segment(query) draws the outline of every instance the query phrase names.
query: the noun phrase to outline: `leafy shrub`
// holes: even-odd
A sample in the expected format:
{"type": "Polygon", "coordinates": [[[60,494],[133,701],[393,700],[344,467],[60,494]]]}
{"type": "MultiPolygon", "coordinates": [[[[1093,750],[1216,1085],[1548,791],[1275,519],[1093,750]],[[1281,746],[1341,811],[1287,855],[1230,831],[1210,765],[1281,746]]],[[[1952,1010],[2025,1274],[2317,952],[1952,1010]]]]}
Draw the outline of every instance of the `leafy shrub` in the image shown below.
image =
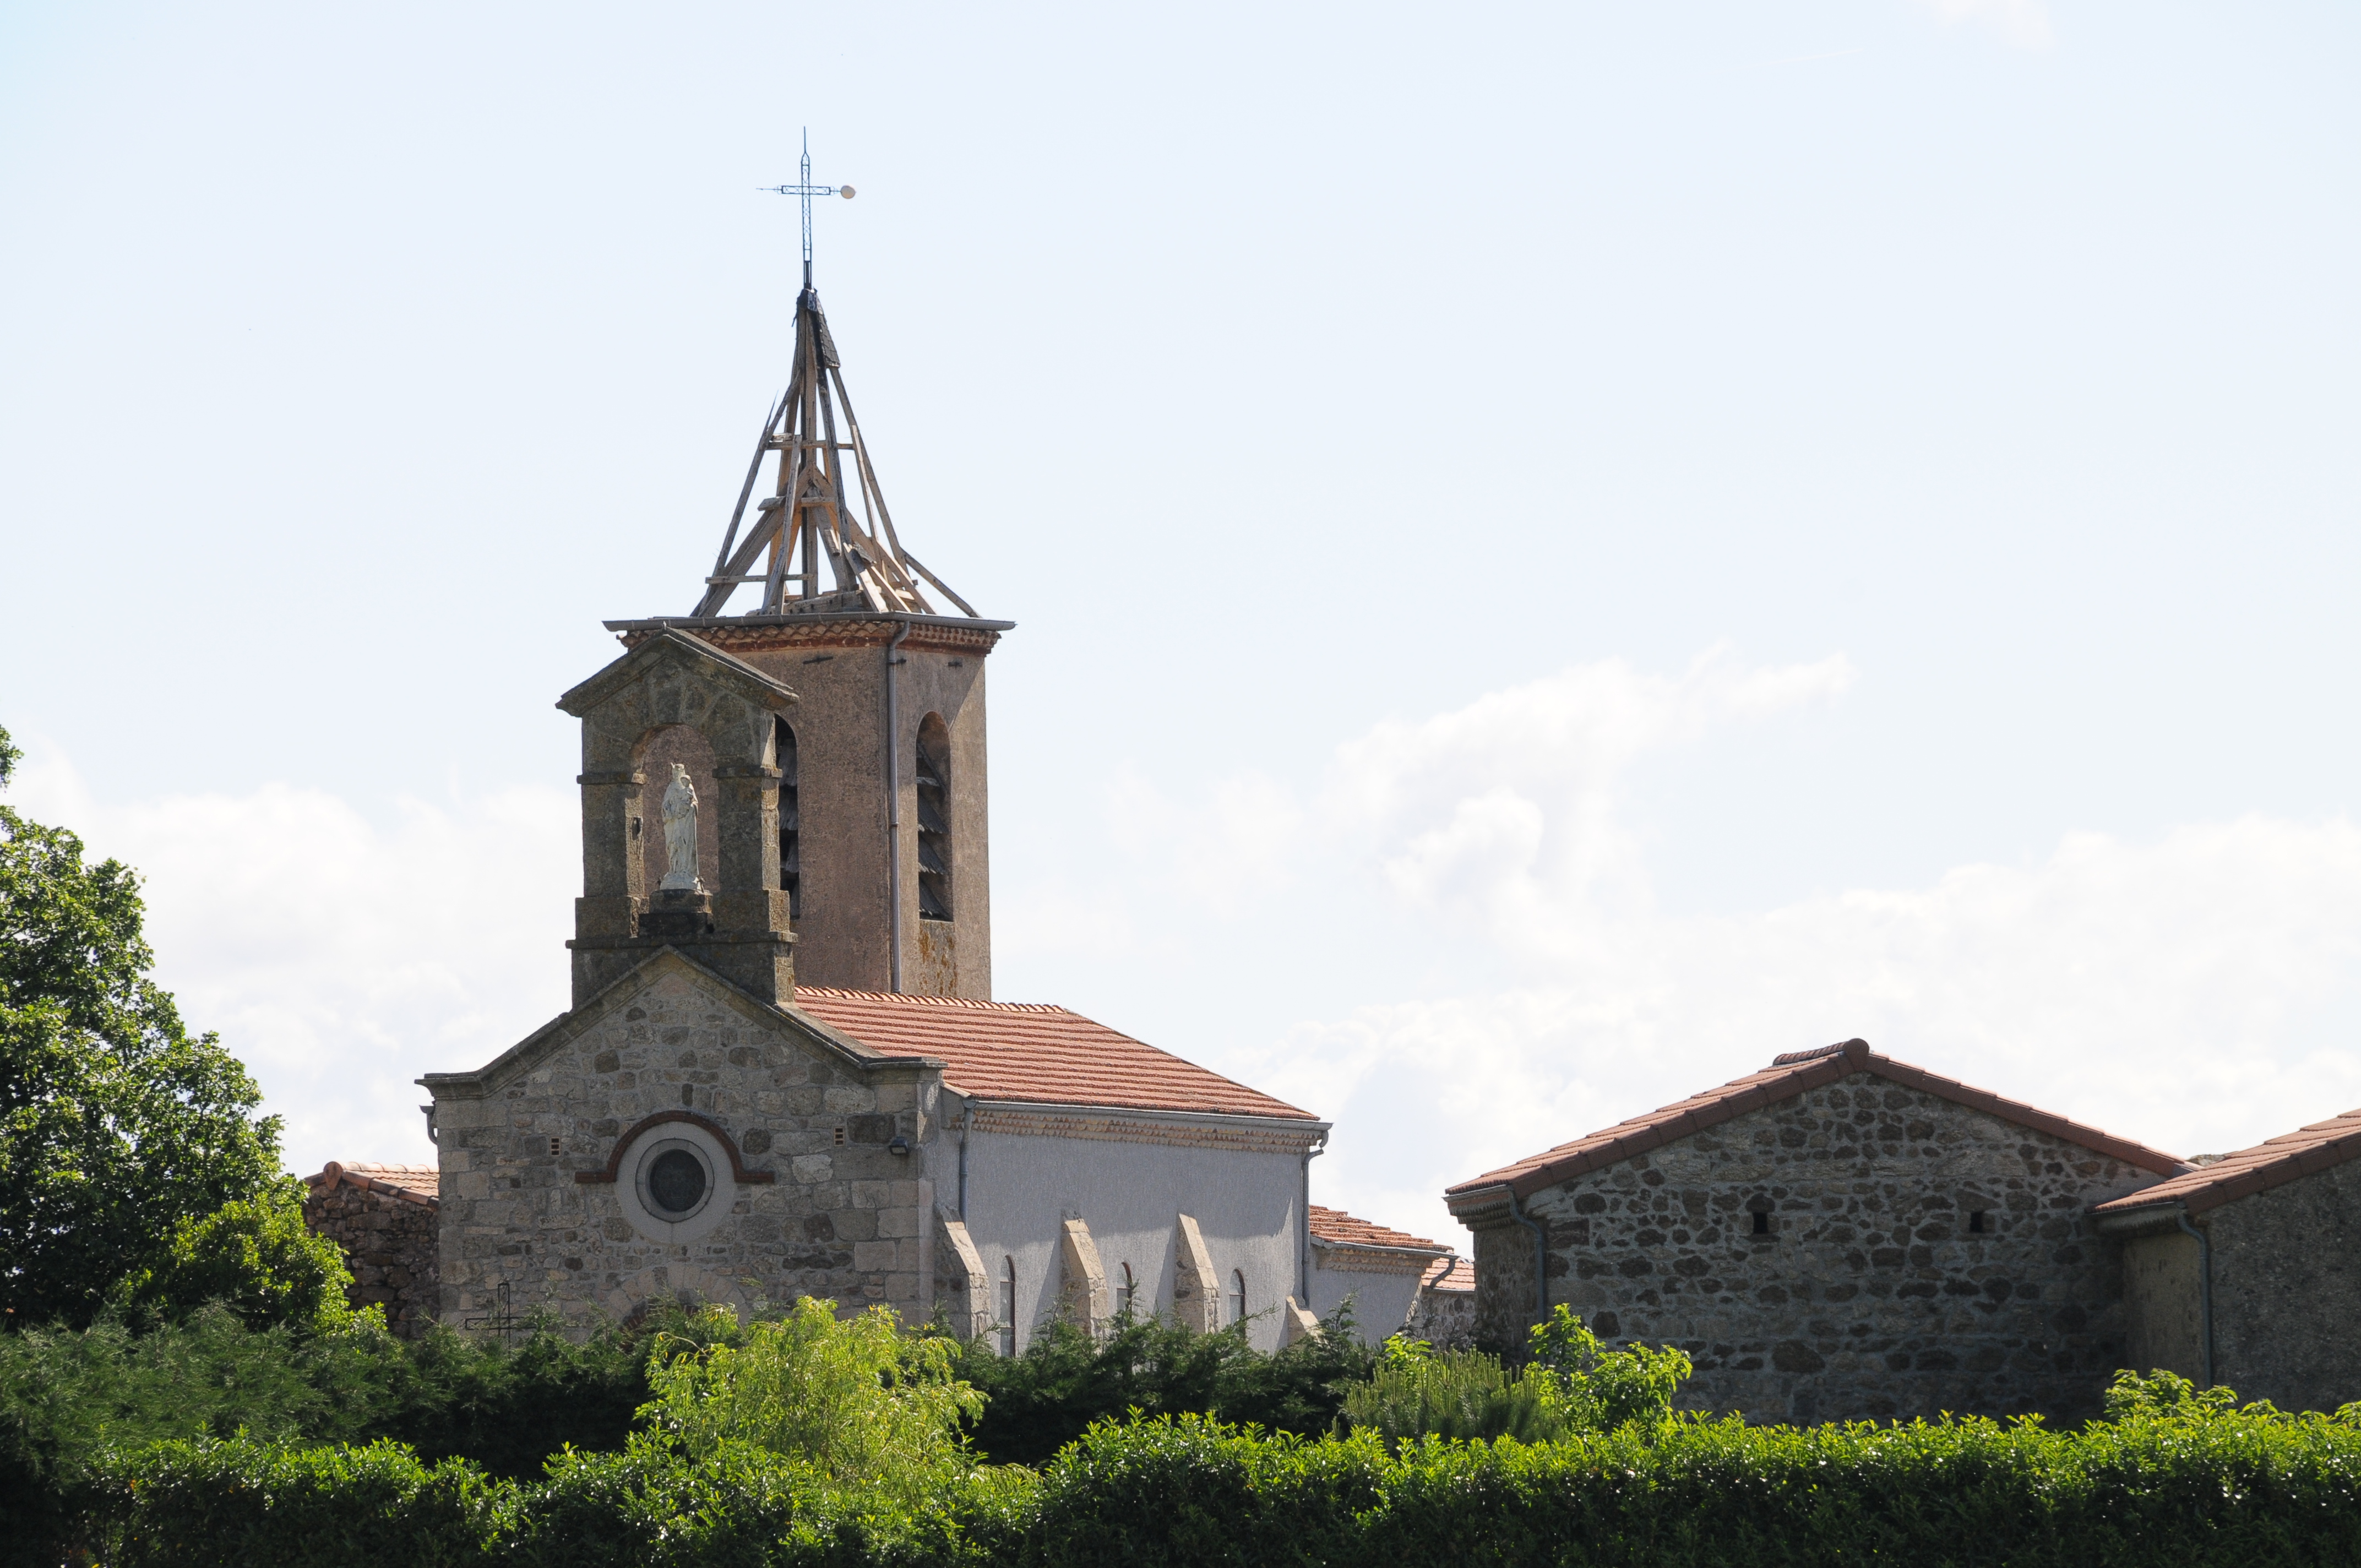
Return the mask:
{"type": "Polygon", "coordinates": [[[634,1427],[637,1409],[651,1397],[646,1369],[652,1345],[661,1335],[699,1343],[710,1330],[673,1309],[634,1331],[608,1327],[578,1342],[568,1338],[555,1322],[540,1324],[518,1345],[469,1337],[436,1325],[423,1338],[401,1346],[400,1365],[383,1373],[387,1397],[366,1431],[409,1444],[426,1461],[467,1458],[493,1475],[522,1479],[539,1475],[547,1458],[566,1447],[593,1451],[620,1450],[634,1427]]]}
{"type": "Polygon", "coordinates": [[[338,1244],[309,1229],[292,1181],[261,1197],[234,1201],[208,1214],[179,1223],[164,1260],[126,1281],[124,1290],[133,1303],[180,1317],[214,1301],[224,1303],[252,1328],[286,1327],[326,1332],[345,1326],[354,1314],[346,1297],[354,1281],[338,1244]]]}
{"type": "Polygon", "coordinates": [[[1343,1404],[1345,1387],[1371,1375],[1377,1353],[1359,1343],[1349,1307],[1342,1307],[1313,1332],[1268,1356],[1252,1349],[1239,1327],[1204,1334],[1166,1319],[1119,1314],[1102,1340],[1059,1321],[1042,1326],[1021,1356],[1002,1357],[983,1336],[961,1345],[957,1374],[986,1397],[983,1411],[967,1428],[977,1451],[996,1463],[1043,1464],[1097,1421],[1123,1419],[1134,1410],[1145,1416],[1193,1413],[1309,1436],[1330,1431],[1343,1404]]]}
{"type": "Polygon", "coordinates": [[[656,1338],[688,1345],[738,1332],[670,1310],[636,1332],[607,1331],[577,1343],[545,1324],[515,1348],[436,1328],[420,1342],[402,1343],[364,1317],[330,1334],[254,1329],[218,1304],[137,1333],[118,1316],[104,1317],[89,1328],[0,1333],[0,1511],[16,1528],[0,1533],[0,1568],[53,1568],[64,1552],[70,1524],[104,1452],[163,1441],[248,1436],[300,1443],[399,1440],[428,1462],[466,1457],[496,1476],[532,1477],[564,1447],[621,1449],[650,1391],[645,1368],[656,1338]]]}
{"type": "MultiPolygon", "coordinates": [[[[2239,1409],[2235,1392],[2223,1386],[2201,1390],[2193,1381],[2168,1370],[2158,1369],[2144,1376],[2128,1370],[2118,1371],[2103,1398],[2103,1415],[2109,1422],[2140,1420],[2205,1420],[2239,1409]]],[[[2278,1413],[2266,1400],[2246,1408],[2260,1416],[2278,1413]]]]}
{"type": "MultiPolygon", "coordinates": [[[[699,1464],[734,1444],[748,1445],[807,1464],[822,1482],[913,1505],[965,1469],[968,1460],[959,1428],[982,1411],[983,1398],[953,1375],[954,1346],[940,1336],[904,1334],[893,1310],[875,1306],[850,1319],[839,1319],[832,1304],[805,1297],[780,1319],[755,1321],[732,1342],[692,1345],[668,1337],[659,1342],[649,1373],[653,1397],[640,1413],[651,1422],[653,1438],[699,1464]]],[[[710,1313],[736,1322],[727,1308],[710,1313]]]]}
{"type": "Polygon", "coordinates": [[[429,1469],[401,1445],[303,1447],[269,1443],[203,1441],[162,1444],[144,1452],[116,1495],[122,1506],[104,1561],[112,1568],[345,1568],[360,1563],[389,1568],[436,1568],[480,1560],[495,1494],[474,1467],[457,1462],[429,1469]]]}
{"type": "Polygon", "coordinates": [[[1546,1368],[1532,1365],[1511,1374],[1497,1357],[1473,1349],[1435,1354],[1415,1342],[1393,1344],[1371,1380],[1346,1391],[1342,1412],[1348,1429],[1373,1432],[1393,1450],[1409,1439],[1430,1435],[1451,1440],[1488,1440],[1504,1436],[1532,1443],[1562,1437],[1569,1426],[1555,1376],[1546,1368]]]}
{"type": "Polygon", "coordinates": [[[1530,1332],[1529,1358],[1521,1369],[1506,1369],[1496,1356],[1473,1350],[1436,1354],[1428,1345],[1396,1336],[1389,1340],[1375,1376],[1345,1392],[1342,1413],[1348,1427],[1372,1431],[1392,1450],[1414,1437],[1549,1442],[1575,1432],[1611,1431],[1635,1425],[1659,1429],[1673,1420],[1672,1399],[1693,1368],[1686,1355],[1675,1348],[1609,1351],[1563,1305],[1530,1332]]]}
{"type": "Polygon", "coordinates": [[[2069,1432],[1980,1419],[1880,1427],[1750,1428],[1737,1420],[1635,1422],[1542,1444],[1412,1440],[1391,1453],[1373,1432],[1318,1440],[1257,1432],[1191,1414],[1094,1426],[1039,1473],[984,1466],[913,1507],[827,1484],[811,1464],[728,1438],[697,1459],[646,1435],[618,1454],[563,1454],[538,1482],[488,1482],[468,1465],[427,1468],[384,1448],[304,1454],[257,1442],[181,1445],[126,1460],[108,1497],[115,1563],[192,1562],[317,1563],[725,1565],[992,1564],[1042,1568],[1251,1563],[1558,1564],[1599,1568],[1844,1568],[1871,1562],[1942,1568],[2115,1568],[2341,1565],[2361,1561],[2361,1429],[2346,1419],[2179,1403],[2069,1432]]]}
{"type": "Polygon", "coordinates": [[[301,1339],[281,1329],[257,1333],[224,1307],[198,1310],[187,1322],[136,1335],[119,1317],[105,1317],[85,1331],[33,1331],[0,1335],[0,1510],[16,1527],[0,1534],[0,1564],[55,1568],[73,1514],[109,1447],[135,1448],[158,1440],[228,1436],[244,1429],[271,1438],[346,1439],[363,1436],[384,1380],[383,1363],[401,1356],[399,1345],[379,1331],[301,1339]]]}
{"type": "Polygon", "coordinates": [[[1565,1304],[1559,1304],[1548,1319],[1529,1330],[1529,1365],[1547,1369],[1554,1378],[1570,1424],[1579,1429],[1608,1431],[1632,1424],[1661,1425],[1672,1419],[1672,1405],[1681,1384],[1693,1375],[1693,1365],[1686,1354],[1670,1345],[1653,1350],[1635,1343],[1620,1351],[1608,1351],[1565,1304]]]}

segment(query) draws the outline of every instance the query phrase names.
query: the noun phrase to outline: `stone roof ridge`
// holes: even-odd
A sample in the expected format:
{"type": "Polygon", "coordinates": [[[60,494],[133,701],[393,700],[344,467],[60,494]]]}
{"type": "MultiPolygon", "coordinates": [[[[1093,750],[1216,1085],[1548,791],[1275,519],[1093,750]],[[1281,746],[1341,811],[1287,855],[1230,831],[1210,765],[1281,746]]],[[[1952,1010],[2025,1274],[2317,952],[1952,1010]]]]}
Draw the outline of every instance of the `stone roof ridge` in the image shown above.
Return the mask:
{"type": "Polygon", "coordinates": [[[2174,1156],[1875,1052],[1858,1037],[1830,1047],[1784,1054],[1771,1067],[1446,1188],[1445,1200],[1476,1198],[1502,1190],[1521,1199],[1574,1176],[1625,1160],[1714,1125],[1863,1072],[2055,1137],[2163,1177],[2176,1177],[2192,1168],[2174,1156]]]}
{"type": "Polygon", "coordinates": [[[2218,1157],[2160,1183],[2093,1207],[2093,1213],[2113,1214],[2175,1203],[2192,1215],[2290,1182],[2361,1157],[2361,1108],[2265,1141],[2257,1146],[2218,1157]]]}
{"type": "Polygon", "coordinates": [[[1343,1211],[1312,1204],[1307,1210],[1309,1230],[1314,1241],[1337,1245],[1378,1248],[1391,1251],[1420,1251],[1451,1256],[1455,1250],[1445,1245],[1366,1221],[1343,1211]]]}
{"type": "Polygon", "coordinates": [[[1775,1055],[1771,1065],[1774,1067],[1788,1066],[1843,1053],[1856,1047],[1865,1053],[1869,1048],[1865,1041],[1857,1038],[1836,1044],[1775,1055]]]}
{"type": "Polygon", "coordinates": [[[874,1001],[889,1003],[967,1008],[1004,1012],[1061,1014],[1071,1017],[1082,1016],[1059,1004],[1002,1002],[990,1000],[904,992],[872,992],[845,988],[798,984],[796,989],[798,996],[807,994],[828,999],[874,1001]]]}

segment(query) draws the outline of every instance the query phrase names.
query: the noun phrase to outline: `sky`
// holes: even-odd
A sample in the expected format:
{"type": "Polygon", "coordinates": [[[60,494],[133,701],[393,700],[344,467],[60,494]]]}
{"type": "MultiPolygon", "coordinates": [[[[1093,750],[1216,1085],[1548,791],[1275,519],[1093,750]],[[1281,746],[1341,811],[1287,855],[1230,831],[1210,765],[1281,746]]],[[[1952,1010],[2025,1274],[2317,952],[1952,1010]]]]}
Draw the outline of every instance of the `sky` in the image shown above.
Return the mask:
{"type": "Polygon", "coordinates": [[[615,653],[600,620],[687,610],[785,365],[799,267],[788,181],[807,126],[817,180],[859,190],[818,212],[818,280],[901,537],[1008,635],[991,659],[995,995],[1064,1003],[1332,1119],[1314,1199],[1465,1247],[1443,1187],[1814,1046],[1846,1039],[2181,1154],[2235,1148],[2361,1104],[2361,731],[2352,722],[2361,344],[2361,14],[2339,5],[1937,0],[1622,5],[820,6],[0,5],[0,718],[28,753],[8,799],[144,872],[160,979],[256,1070],[293,1165],[428,1157],[416,1075],[478,1066],[566,1006],[577,741],[553,699],[615,653]]]}

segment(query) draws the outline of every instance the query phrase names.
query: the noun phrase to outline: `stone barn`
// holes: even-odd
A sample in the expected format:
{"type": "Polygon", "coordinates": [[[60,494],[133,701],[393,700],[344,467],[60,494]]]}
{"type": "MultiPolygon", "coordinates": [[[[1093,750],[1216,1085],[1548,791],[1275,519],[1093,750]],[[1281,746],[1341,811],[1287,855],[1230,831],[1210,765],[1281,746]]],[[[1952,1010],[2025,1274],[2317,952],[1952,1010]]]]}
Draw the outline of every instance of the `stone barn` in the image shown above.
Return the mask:
{"type": "Polygon", "coordinates": [[[2129,1365],[2138,1369],[2167,1368],[2208,1386],[2226,1385],[2246,1399],[2266,1398],[2284,1409],[2330,1411],[2361,1398],[2361,1349],[2350,1329],[2361,1313],[2361,1111],[2354,1111],[2222,1157],[2202,1157],[2199,1168],[2097,1207],[2098,1228],[2122,1244],[2129,1365]]]}
{"type": "Polygon", "coordinates": [[[347,1294],[353,1307],[381,1306],[390,1328],[402,1337],[417,1338],[436,1317],[439,1304],[438,1230],[438,1169],[433,1165],[328,1162],[321,1172],[303,1179],[307,1189],[303,1208],[308,1228],[338,1243],[355,1279],[347,1294]]]}
{"type": "Polygon", "coordinates": [[[1764,1070],[1455,1185],[1445,1201],[1474,1234],[1478,1338],[1510,1344],[1557,1303],[1569,1304],[1605,1340],[1677,1344],[1697,1363],[1686,1403],[1774,1421],[2043,1411],[2061,1420],[2092,1412],[2108,1376],[2124,1363],[2127,1330],[2117,1248],[2101,1236],[2092,1209],[2191,1169],[2173,1157],[1883,1056],[1858,1041],[1779,1057],[1764,1070]]]}

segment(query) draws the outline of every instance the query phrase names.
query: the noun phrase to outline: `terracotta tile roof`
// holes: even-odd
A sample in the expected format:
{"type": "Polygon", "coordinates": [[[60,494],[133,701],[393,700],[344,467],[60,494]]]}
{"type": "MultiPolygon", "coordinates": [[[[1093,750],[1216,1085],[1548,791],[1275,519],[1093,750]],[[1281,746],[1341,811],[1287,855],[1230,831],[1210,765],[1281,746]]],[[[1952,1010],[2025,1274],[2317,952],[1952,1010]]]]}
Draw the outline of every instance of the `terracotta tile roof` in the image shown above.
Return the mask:
{"type": "Polygon", "coordinates": [[[2112,1213],[2176,1202],[2193,1214],[2279,1186],[2361,1156],[2361,1110],[2356,1110],[2270,1139],[2257,1146],[2213,1158],[2197,1168],[2122,1198],[2094,1206],[2094,1213],[2112,1213]]]}
{"type": "Polygon", "coordinates": [[[1313,1239],[1334,1245],[1420,1250],[1448,1255],[1453,1250],[1444,1245],[1362,1220],[1346,1212],[1314,1204],[1308,1208],[1309,1227],[1313,1239]]]}
{"type": "Polygon", "coordinates": [[[1060,1007],[798,986],[793,1006],[884,1055],[930,1057],[946,1062],[945,1081],[960,1092],[980,1100],[1055,1103],[1315,1121],[1312,1114],[1060,1007]]]}
{"type": "Polygon", "coordinates": [[[330,1160],[320,1173],[303,1179],[309,1187],[330,1188],[342,1184],[381,1192],[411,1201],[433,1205],[439,1204],[439,1171],[436,1166],[369,1162],[342,1163],[330,1160]]]}
{"type": "Polygon", "coordinates": [[[1521,1199],[1565,1179],[1616,1163],[1743,1114],[1862,1072],[2075,1144],[2158,1175],[2175,1176],[2190,1168],[2175,1157],[1873,1052],[1863,1040],[1853,1039],[1838,1046],[1781,1055],[1772,1067],[1683,1101],[1512,1163],[1445,1190],[1446,1200],[1490,1198],[1504,1188],[1521,1199]]]}
{"type": "Polygon", "coordinates": [[[1475,1266],[1471,1258],[1451,1257],[1437,1260],[1428,1270],[1422,1281],[1422,1289],[1452,1292],[1472,1293],[1476,1288],[1475,1266]]]}

